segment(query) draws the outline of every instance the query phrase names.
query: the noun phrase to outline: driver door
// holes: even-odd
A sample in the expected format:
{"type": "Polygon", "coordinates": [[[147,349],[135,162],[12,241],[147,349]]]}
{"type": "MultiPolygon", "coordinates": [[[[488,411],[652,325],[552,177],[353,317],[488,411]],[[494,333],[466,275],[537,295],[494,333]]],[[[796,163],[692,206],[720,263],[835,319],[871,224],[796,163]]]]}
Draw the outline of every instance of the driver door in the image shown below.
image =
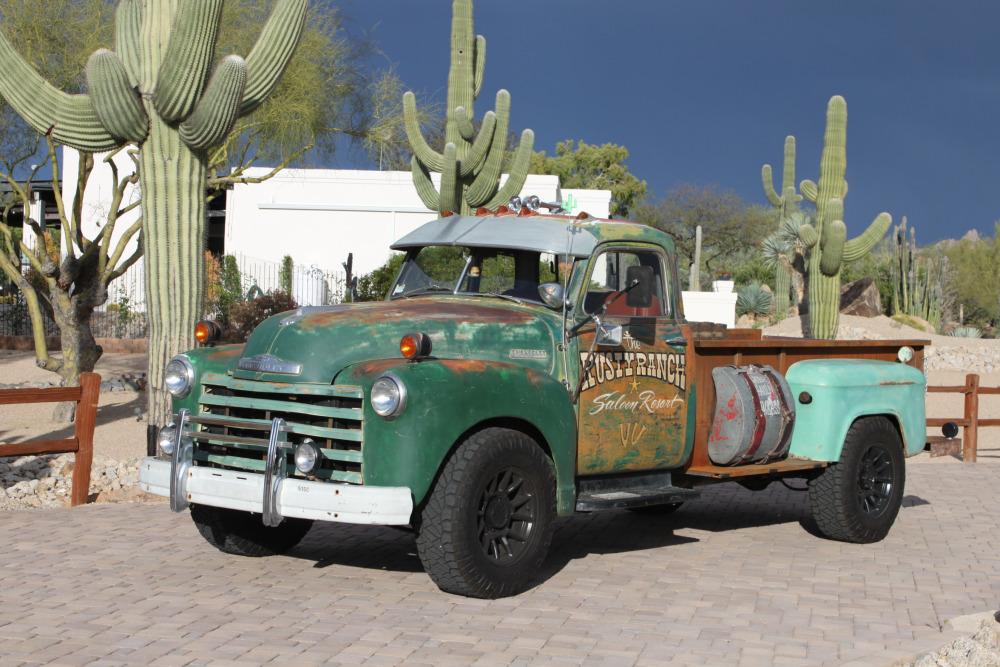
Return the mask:
{"type": "Polygon", "coordinates": [[[594,324],[585,325],[578,338],[581,389],[578,404],[578,435],[577,471],[580,476],[678,467],[683,463],[685,451],[685,427],[688,414],[685,367],[686,342],[682,337],[673,309],[667,258],[657,247],[631,246],[602,248],[592,260],[584,284],[583,305],[587,313],[598,313],[606,334],[621,326],[620,342],[599,334],[594,324]],[[627,275],[637,276],[638,271],[629,267],[642,267],[647,273],[652,268],[653,282],[648,303],[629,298],[627,275]]]}

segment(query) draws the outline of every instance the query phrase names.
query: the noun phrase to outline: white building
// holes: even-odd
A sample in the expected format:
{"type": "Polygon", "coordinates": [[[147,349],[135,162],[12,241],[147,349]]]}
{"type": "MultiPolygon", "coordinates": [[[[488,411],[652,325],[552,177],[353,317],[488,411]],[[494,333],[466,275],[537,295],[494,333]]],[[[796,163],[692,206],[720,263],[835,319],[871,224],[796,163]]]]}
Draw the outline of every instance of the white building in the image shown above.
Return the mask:
{"type": "MultiPolygon", "coordinates": [[[[285,255],[291,256],[296,264],[295,298],[305,306],[327,301],[337,289],[330,283],[332,274],[340,274],[349,253],[353,254],[355,276],[368,273],[385,263],[391,253],[389,244],[437,215],[422,204],[413,185],[410,172],[313,169],[286,169],[263,183],[237,185],[226,193],[225,206],[209,210],[210,248],[236,257],[245,273],[254,273],[254,281],[263,291],[277,287],[277,268],[285,255]],[[224,219],[224,228],[219,230],[219,218],[224,219]]],[[[607,190],[560,189],[558,176],[529,175],[521,196],[536,195],[546,202],[561,202],[572,214],[585,211],[596,217],[609,216],[611,192],[607,190]]],[[[95,156],[95,166],[84,194],[82,232],[92,239],[106,222],[114,193],[112,166],[101,156],[95,156]]],[[[62,195],[69,211],[75,200],[79,155],[74,149],[62,149],[62,195]]],[[[124,289],[131,305],[143,307],[141,261],[121,280],[112,285],[109,301],[114,302],[124,289]]],[[[133,172],[133,162],[123,149],[113,159],[121,178],[133,172]]],[[[123,216],[116,225],[113,242],[140,216],[139,208],[123,216]]],[[[124,204],[140,195],[138,186],[126,187],[124,204]]],[[[263,167],[248,169],[246,177],[260,177],[271,171],[263,167]]],[[[124,257],[135,247],[133,241],[124,257]]]]}

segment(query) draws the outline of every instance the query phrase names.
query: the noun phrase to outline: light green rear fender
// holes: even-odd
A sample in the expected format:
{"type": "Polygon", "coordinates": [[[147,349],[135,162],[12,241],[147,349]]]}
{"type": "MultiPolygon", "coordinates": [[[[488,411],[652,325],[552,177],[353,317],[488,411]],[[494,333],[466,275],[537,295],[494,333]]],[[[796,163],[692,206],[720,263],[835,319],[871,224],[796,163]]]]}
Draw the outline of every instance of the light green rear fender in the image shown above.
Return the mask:
{"type": "Polygon", "coordinates": [[[796,418],[790,451],[790,455],[813,460],[834,462],[839,460],[846,434],[852,423],[861,416],[884,415],[894,418],[900,428],[906,455],[911,457],[924,449],[926,432],[925,401],[926,379],[919,370],[901,363],[848,359],[800,361],[790,367],[786,376],[796,402],[796,418]],[[803,403],[801,399],[804,391],[811,397],[811,402],[803,403]]]}
{"type": "Polygon", "coordinates": [[[413,363],[400,359],[362,363],[349,367],[338,375],[336,383],[361,385],[365,391],[364,411],[363,476],[365,484],[410,487],[416,504],[422,502],[453,447],[464,433],[487,422],[518,422],[539,433],[553,460],[557,482],[557,507],[560,514],[572,514],[575,504],[576,420],[567,389],[547,374],[510,363],[472,360],[430,360],[413,363]],[[368,399],[372,383],[384,374],[391,374],[404,384],[407,396],[404,410],[398,417],[387,419],[374,414],[368,399]]]}

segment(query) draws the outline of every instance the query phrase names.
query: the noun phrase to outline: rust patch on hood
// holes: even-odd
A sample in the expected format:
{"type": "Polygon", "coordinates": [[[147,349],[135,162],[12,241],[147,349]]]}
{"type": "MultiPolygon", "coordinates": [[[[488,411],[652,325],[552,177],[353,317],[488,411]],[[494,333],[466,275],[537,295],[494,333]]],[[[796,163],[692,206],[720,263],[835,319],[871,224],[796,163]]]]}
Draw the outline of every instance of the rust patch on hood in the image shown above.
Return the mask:
{"type": "Polygon", "coordinates": [[[232,359],[241,356],[244,348],[244,344],[237,344],[233,345],[228,345],[212,348],[212,351],[206,354],[206,359],[213,361],[223,361],[232,359]]]}
{"type": "Polygon", "coordinates": [[[454,360],[443,360],[439,363],[457,373],[482,373],[491,365],[495,366],[498,365],[495,361],[491,363],[486,361],[473,359],[458,359],[454,360]]]}
{"type": "MultiPolygon", "coordinates": [[[[377,325],[388,320],[414,320],[415,326],[424,321],[438,322],[503,323],[522,324],[531,322],[536,317],[514,304],[490,305],[479,303],[470,303],[471,299],[464,299],[453,297],[436,298],[432,297],[418,297],[413,299],[352,304],[348,306],[336,306],[306,314],[298,324],[304,330],[327,327],[343,322],[377,325]]],[[[475,297],[478,302],[483,299],[475,297]]]]}
{"type": "Polygon", "coordinates": [[[396,359],[382,359],[359,363],[354,367],[359,375],[371,375],[384,372],[399,365],[404,361],[401,357],[396,359]]]}

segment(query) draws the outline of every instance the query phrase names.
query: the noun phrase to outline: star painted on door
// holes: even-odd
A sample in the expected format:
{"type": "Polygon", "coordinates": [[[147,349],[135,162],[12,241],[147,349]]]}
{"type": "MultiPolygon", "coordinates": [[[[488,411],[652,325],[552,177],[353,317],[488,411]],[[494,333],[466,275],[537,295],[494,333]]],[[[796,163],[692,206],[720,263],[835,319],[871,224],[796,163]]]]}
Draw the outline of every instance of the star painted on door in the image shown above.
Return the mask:
{"type": "Polygon", "coordinates": [[[634,378],[633,380],[630,384],[631,389],[634,391],[638,391],[639,385],[638,381],[634,378]]]}

